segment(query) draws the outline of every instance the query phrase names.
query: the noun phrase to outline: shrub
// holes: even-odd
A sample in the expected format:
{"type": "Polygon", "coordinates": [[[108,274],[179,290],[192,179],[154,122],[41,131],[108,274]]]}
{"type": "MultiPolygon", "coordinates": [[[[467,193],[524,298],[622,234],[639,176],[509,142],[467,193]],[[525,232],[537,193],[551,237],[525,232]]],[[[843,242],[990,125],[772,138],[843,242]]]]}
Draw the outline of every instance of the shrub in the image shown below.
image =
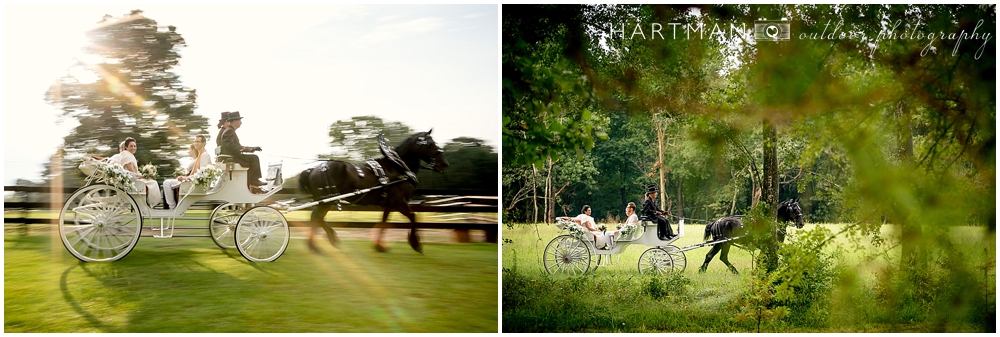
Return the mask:
{"type": "Polygon", "coordinates": [[[686,278],[682,273],[669,273],[663,276],[653,276],[646,282],[643,289],[643,293],[657,300],[669,296],[680,297],[687,296],[690,291],[689,287],[691,283],[690,279],[686,278]]]}

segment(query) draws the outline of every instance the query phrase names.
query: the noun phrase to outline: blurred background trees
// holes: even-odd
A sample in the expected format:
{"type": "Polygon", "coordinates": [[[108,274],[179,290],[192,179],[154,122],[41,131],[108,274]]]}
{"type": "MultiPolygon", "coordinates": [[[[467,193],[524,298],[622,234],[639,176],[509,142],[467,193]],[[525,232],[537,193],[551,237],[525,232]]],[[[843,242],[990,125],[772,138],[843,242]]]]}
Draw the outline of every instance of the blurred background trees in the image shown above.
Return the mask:
{"type": "MultiPolygon", "coordinates": [[[[459,137],[449,141],[435,138],[438,146],[443,150],[450,167],[442,173],[425,170],[418,171],[419,188],[436,189],[463,189],[497,193],[497,175],[498,154],[491,146],[485,145],[484,140],[470,137],[459,137]]],[[[329,134],[331,138],[332,153],[319,155],[319,159],[332,159],[363,163],[365,160],[382,157],[377,138],[381,132],[390,147],[395,147],[415,133],[429,130],[414,130],[400,121],[385,121],[378,116],[357,116],[331,123],[329,134]]],[[[297,186],[296,180],[286,182],[286,186],[297,186]]]]}
{"type": "MultiPolygon", "coordinates": [[[[179,64],[181,49],[186,43],[174,26],[160,27],[156,21],[142,15],[142,11],[136,10],[119,18],[106,16],[92,29],[86,32],[89,43],[75,65],[68,70],[67,76],[57,79],[45,94],[45,100],[62,109],[65,116],[76,119],[80,124],[64,139],[62,168],[69,186],[80,186],[83,176],[75,168],[84,154],[108,156],[119,152],[117,145],[127,137],[136,138],[139,151],[135,154],[140,166],[150,163],[157,166],[160,175],[170,174],[197,134],[208,134],[208,123],[205,117],[194,114],[197,96],[195,90],[184,86],[172,69],[179,64]]],[[[46,172],[47,177],[55,172],[46,172]]]]}

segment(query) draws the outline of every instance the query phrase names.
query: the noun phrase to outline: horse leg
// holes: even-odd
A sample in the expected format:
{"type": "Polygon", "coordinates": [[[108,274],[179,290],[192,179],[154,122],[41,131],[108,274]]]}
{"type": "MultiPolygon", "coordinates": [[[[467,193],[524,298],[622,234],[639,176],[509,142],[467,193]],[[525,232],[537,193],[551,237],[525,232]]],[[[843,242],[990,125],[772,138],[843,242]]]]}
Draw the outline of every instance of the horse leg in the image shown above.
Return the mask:
{"type": "Polygon", "coordinates": [[[408,235],[408,242],[413,249],[419,253],[423,254],[422,248],[417,231],[415,218],[415,214],[411,211],[408,206],[401,207],[398,211],[409,219],[411,224],[411,229],[408,235]]]}
{"type": "Polygon", "coordinates": [[[731,272],[735,274],[739,274],[736,268],[730,263],[728,259],[728,255],[730,248],[730,243],[726,243],[722,244],[720,259],[728,268],[731,272]]]}
{"type": "Polygon", "coordinates": [[[375,242],[375,249],[380,252],[386,252],[387,248],[383,245],[382,240],[384,232],[386,228],[382,226],[385,225],[390,212],[390,210],[386,208],[383,212],[382,221],[375,226],[372,230],[373,239],[375,242]]]}
{"type": "Polygon", "coordinates": [[[337,234],[325,221],[325,216],[331,208],[331,204],[321,204],[315,207],[311,215],[311,220],[312,226],[310,229],[310,234],[308,242],[309,248],[315,252],[320,252],[313,243],[313,237],[315,234],[315,228],[318,226],[322,227],[328,237],[329,242],[335,247],[339,248],[340,244],[339,236],[337,234]]]}
{"type": "Polygon", "coordinates": [[[699,270],[699,273],[704,273],[707,269],[709,263],[714,257],[721,249],[720,245],[714,245],[711,249],[706,255],[706,257],[705,261],[699,270]]]}
{"type": "Polygon", "coordinates": [[[314,237],[316,234],[316,229],[320,227],[324,217],[325,217],[325,212],[321,211],[322,205],[320,205],[315,207],[312,211],[310,216],[309,227],[309,233],[307,241],[307,244],[310,250],[315,253],[320,253],[319,249],[315,245],[313,241],[314,237]]]}

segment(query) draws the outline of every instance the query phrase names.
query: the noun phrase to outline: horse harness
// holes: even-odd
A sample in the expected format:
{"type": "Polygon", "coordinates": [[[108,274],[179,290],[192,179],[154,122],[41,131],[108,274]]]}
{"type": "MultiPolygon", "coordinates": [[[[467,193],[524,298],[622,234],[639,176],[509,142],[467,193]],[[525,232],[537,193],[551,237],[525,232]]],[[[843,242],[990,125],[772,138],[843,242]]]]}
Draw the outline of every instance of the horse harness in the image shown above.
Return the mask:
{"type": "MultiPolygon", "coordinates": [[[[416,184],[418,180],[415,173],[411,171],[403,160],[399,157],[397,153],[387,146],[384,139],[380,134],[379,141],[380,149],[384,156],[386,158],[403,169],[403,173],[398,180],[391,181],[381,164],[377,161],[373,159],[367,160],[364,165],[370,168],[380,184],[379,188],[403,181],[409,180],[416,184]]],[[[334,196],[340,194],[334,182],[330,180],[329,175],[325,173],[321,175],[324,180],[323,186],[317,187],[323,195],[334,196]]],[[[365,173],[363,167],[352,163],[344,163],[353,166],[359,177],[365,177],[365,173]]],[[[329,162],[324,162],[318,169],[323,172],[328,170],[329,162]]],[[[382,196],[385,197],[385,191],[382,196]]]]}

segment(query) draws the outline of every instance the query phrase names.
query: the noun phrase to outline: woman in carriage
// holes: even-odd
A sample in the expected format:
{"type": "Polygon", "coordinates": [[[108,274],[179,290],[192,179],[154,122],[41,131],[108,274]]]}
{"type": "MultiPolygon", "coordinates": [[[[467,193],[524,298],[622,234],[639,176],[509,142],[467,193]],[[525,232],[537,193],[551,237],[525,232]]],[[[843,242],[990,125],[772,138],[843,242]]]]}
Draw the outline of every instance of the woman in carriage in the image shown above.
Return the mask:
{"type": "Polygon", "coordinates": [[[592,212],[590,205],[584,205],[581,211],[581,214],[576,217],[557,217],[556,220],[570,221],[586,229],[591,235],[596,247],[600,249],[609,249],[613,247],[617,231],[612,231],[608,232],[597,228],[594,218],[591,216],[592,212]]]}
{"type": "Polygon", "coordinates": [[[186,175],[182,175],[175,178],[165,180],[163,184],[167,209],[172,209],[176,207],[176,193],[179,187],[183,182],[192,181],[192,177],[202,168],[212,165],[212,160],[210,155],[205,150],[205,146],[206,140],[204,135],[197,135],[195,142],[189,149],[189,156],[194,160],[188,168],[186,175]]]}
{"type": "MultiPolygon", "coordinates": [[[[134,155],[137,150],[137,144],[135,139],[131,137],[127,137],[119,146],[120,152],[107,159],[109,161],[118,163],[124,168],[132,174],[132,178],[145,186],[146,200],[147,204],[151,207],[158,205],[162,201],[159,186],[156,180],[150,179],[146,179],[138,170],[138,162],[134,155]]],[[[99,160],[104,160],[105,158],[98,156],[92,156],[90,157],[99,160]]]]}

